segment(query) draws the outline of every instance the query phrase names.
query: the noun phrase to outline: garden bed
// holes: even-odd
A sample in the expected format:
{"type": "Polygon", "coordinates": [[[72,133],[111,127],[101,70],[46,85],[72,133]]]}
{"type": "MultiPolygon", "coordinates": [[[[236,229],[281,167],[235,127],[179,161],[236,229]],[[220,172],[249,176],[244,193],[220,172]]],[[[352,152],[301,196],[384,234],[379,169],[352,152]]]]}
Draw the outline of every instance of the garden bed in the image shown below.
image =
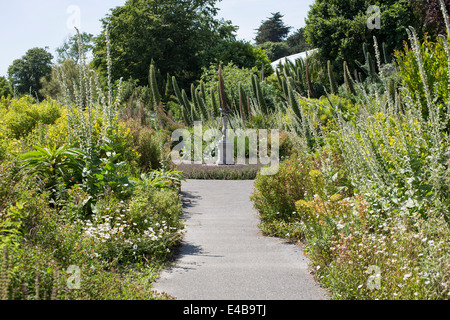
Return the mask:
{"type": "Polygon", "coordinates": [[[258,171],[264,166],[260,164],[252,165],[215,165],[193,164],[183,164],[177,166],[176,170],[182,171],[186,179],[211,180],[253,180],[256,178],[258,171]]]}

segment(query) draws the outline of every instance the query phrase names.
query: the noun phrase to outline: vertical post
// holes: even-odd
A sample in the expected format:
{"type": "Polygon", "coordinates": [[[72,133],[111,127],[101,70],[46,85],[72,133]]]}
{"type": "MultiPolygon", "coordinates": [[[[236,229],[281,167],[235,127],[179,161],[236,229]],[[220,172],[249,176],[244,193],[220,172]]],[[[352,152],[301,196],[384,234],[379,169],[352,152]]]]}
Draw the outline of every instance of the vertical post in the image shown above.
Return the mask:
{"type": "Polygon", "coordinates": [[[223,155],[222,164],[225,165],[227,164],[227,152],[226,148],[227,136],[227,127],[228,117],[225,113],[222,118],[223,125],[222,138],[223,143],[222,144],[222,149],[223,155]]]}
{"type": "Polygon", "coordinates": [[[229,121],[227,113],[222,111],[223,112],[222,121],[223,125],[222,134],[222,138],[219,142],[217,146],[218,154],[218,158],[217,165],[233,165],[234,163],[234,142],[228,140],[227,134],[228,126],[228,121],[229,121]]]}

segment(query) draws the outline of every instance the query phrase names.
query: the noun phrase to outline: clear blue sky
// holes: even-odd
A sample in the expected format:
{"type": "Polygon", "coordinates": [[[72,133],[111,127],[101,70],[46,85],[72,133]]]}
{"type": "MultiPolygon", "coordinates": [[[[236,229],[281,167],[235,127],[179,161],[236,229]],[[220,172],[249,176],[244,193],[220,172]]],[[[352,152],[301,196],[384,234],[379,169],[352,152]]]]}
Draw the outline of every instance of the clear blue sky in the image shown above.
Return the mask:
{"type": "MultiPolygon", "coordinates": [[[[49,47],[49,51],[55,56],[55,48],[59,47],[69,35],[74,33],[74,29],[69,27],[75,24],[80,26],[81,31],[98,35],[101,31],[100,19],[108,13],[110,9],[124,4],[127,0],[21,0],[7,1],[1,0],[0,7],[0,75],[6,75],[8,67],[14,60],[22,57],[28,49],[36,47],[49,47]]],[[[255,31],[263,21],[279,10],[284,17],[283,21],[292,28],[292,32],[305,25],[304,21],[310,6],[315,0],[223,0],[216,5],[220,9],[218,17],[233,21],[234,25],[239,26],[238,39],[253,40],[255,36],[255,31]]]]}

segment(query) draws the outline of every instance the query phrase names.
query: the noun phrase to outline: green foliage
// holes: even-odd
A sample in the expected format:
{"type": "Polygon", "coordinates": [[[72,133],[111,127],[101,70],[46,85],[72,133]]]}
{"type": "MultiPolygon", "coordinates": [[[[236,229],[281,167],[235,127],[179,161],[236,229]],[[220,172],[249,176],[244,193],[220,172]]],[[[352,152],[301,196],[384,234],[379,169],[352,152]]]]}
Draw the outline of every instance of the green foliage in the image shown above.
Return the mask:
{"type": "Polygon", "coordinates": [[[9,248],[5,246],[3,247],[1,268],[2,272],[2,282],[0,286],[2,290],[2,300],[57,300],[67,298],[67,293],[62,289],[66,279],[66,274],[60,271],[49,253],[34,247],[18,248],[9,248]],[[28,268],[31,264],[34,268],[28,268]]]}
{"type": "Polygon", "coordinates": [[[274,61],[268,56],[268,52],[259,46],[255,46],[248,42],[227,39],[219,41],[208,50],[208,58],[206,58],[207,65],[210,64],[217,64],[221,63],[224,65],[233,64],[240,68],[252,69],[255,68],[258,70],[264,69],[265,75],[268,76],[274,73],[269,62],[274,61]]]}
{"type": "MultiPolygon", "coordinates": [[[[122,6],[114,8],[108,16],[102,20],[104,29],[109,25],[111,45],[110,55],[112,60],[111,75],[113,80],[118,80],[121,76],[126,80],[131,78],[139,80],[139,85],[143,86],[148,85],[148,64],[152,59],[163,75],[169,74],[183,80],[183,88],[198,78],[201,67],[209,63],[205,60],[205,49],[220,40],[233,38],[232,33],[236,30],[230,23],[215,19],[218,10],[215,6],[216,0],[199,0],[184,2],[171,0],[159,1],[140,1],[128,1],[122,6]]],[[[93,66],[105,77],[107,73],[107,52],[105,44],[105,37],[101,35],[95,39],[93,66]]]]}
{"type": "Polygon", "coordinates": [[[53,124],[61,117],[62,113],[58,104],[51,100],[38,104],[33,103],[33,99],[28,96],[25,96],[19,100],[13,99],[7,106],[4,111],[2,125],[6,135],[11,138],[18,139],[25,137],[35,129],[39,123],[45,125],[49,125],[53,124]]]}
{"type": "Polygon", "coordinates": [[[138,183],[147,186],[157,189],[164,189],[171,188],[175,190],[181,190],[181,182],[185,180],[184,175],[182,171],[167,171],[162,169],[160,170],[155,170],[146,174],[142,174],[138,183]]]}
{"type": "Polygon", "coordinates": [[[305,153],[312,164],[309,171],[305,169],[304,161],[297,163],[285,161],[281,164],[279,173],[273,177],[258,176],[255,183],[256,189],[252,199],[261,216],[261,229],[267,234],[305,243],[307,256],[313,261],[316,278],[330,289],[335,299],[447,299],[447,285],[450,270],[444,261],[448,261],[449,209],[449,174],[448,103],[441,97],[448,96],[448,83],[445,79],[448,69],[448,53],[444,39],[441,44],[419,43],[417,33],[410,28],[411,51],[407,47],[404,53],[397,53],[406,82],[402,87],[385,58],[382,66],[382,58],[375,44],[375,56],[379,72],[371,77],[370,60],[366,54],[366,69],[369,79],[363,83],[353,83],[346,66],[347,85],[354,85],[354,91],[349,97],[329,95],[318,100],[302,98],[293,94],[294,81],[292,77],[284,85],[282,75],[278,75],[290,99],[286,102],[286,121],[290,126],[295,146],[305,153]],[[292,198],[290,191],[301,179],[297,178],[295,182],[275,183],[286,180],[288,166],[294,166],[289,171],[292,176],[300,173],[307,191],[296,195],[295,208],[286,206],[285,211],[281,211],[281,205],[292,198]],[[377,288],[370,287],[370,275],[374,267],[382,271],[377,288]],[[433,55],[440,56],[439,62],[430,60],[433,55]],[[283,185],[283,192],[277,192],[283,185]]]}
{"type": "Polygon", "coordinates": [[[282,20],[283,16],[279,12],[275,12],[277,13],[272,13],[272,17],[268,18],[267,20],[262,22],[261,26],[258,28],[257,35],[255,39],[257,45],[259,45],[268,42],[280,42],[286,38],[288,34],[291,27],[286,26],[282,20]]]}
{"type": "Polygon", "coordinates": [[[157,189],[149,184],[143,184],[137,186],[130,203],[129,210],[130,225],[139,231],[137,235],[143,237],[139,239],[134,238],[136,246],[132,247],[135,251],[135,256],[138,257],[146,256],[147,259],[152,259],[156,261],[164,261],[171,249],[179,243],[182,229],[182,225],[179,219],[182,209],[181,200],[176,191],[169,189],[157,189]]]}
{"type": "Polygon", "coordinates": [[[172,80],[173,85],[175,94],[177,98],[179,107],[180,107],[180,111],[183,121],[188,125],[193,125],[193,121],[191,111],[191,105],[188,100],[184,90],[180,91],[178,84],[175,77],[173,77],[172,80]]]}
{"type": "Polygon", "coordinates": [[[262,222],[270,222],[274,220],[282,220],[289,221],[293,211],[295,211],[295,202],[311,194],[311,187],[308,175],[312,165],[310,158],[306,157],[293,156],[281,164],[277,174],[273,176],[268,175],[266,176],[258,174],[255,183],[255,190],[251,197],[255,207],[258,211],[262,222]]]}
{"type": "Polygon", "coordinates": [[[65,98],[65,94],[67,94],[70,101],[75,101],[75,94],[74,89],[77,84],[79,84],[80,76],[79,69],[76,64],[72,59],[67,59],[58,66],[53,66],[50,77],[44,77],[40,80],[42,87],[40,91],[41,95],[46,98],[50,98],[62,102],[65,98]],[[61,86],[62,76],[66,84],[67,91],[65,93],[61,86]]]}
{"type": "Polygon", "coordinates": [[[259,78],[255,75],[253,75],[252,80],[252,89],[253,97],[257,103],[263,113],[267,113],[268,109],[267,105],[266,104],[262,89],[261,88],[261,83],[259,78]]]}
{"type": "Polygon", "coordinates": [[[159,169],[161,165],[162,156],[158,137],[155,131],[149,127],[145,127],[138,125],[134,123],[128,123],[127,126],[130,127],[132,139],[132,143],[131,147],[138,152],[139,156],[138,163],[140,169],[146,172],[159,169]]]}
{"type": "Polygon", "coordinates": [[[294,90],[302,96],[312,98],[318,98],[325,94],[324,87],[328,86],[329,80],[327,72],[326,64],[324,65],[320,60],[316,51],[308,52],[308,53],[305,59],[301,58],[295,60],[294,62],[287,60],[285,64],[281,64],[277,67],[276,74],[277,74],[278,86],[283,92],[282,98],[287,101],[288,95],[287,84],[290,78],[294,79],[294,90]]]}
{"type": "MultiPolygon", "coordinates": [[[[233,63],[230,63],[226,65],[222,65],[222,74],[224,82],[225,89],[229,91],[226,93],[231,93],[231,91],[238,93],[239,85],[246,91],[250,90],[251,81],[254,74],[255,70],[244,68],[240,68],[233,63]]],[[[202,73],[201,79],[204,83],[206,92],[212,88],[216,90],[218,87],[219,76],[218,75],[218,66],[214,65],[210,65],[209,68],[203,70],[203,75],[202,73]]]]}
{"type": "Polygon", "coordinates": [[[42,100],[42,96],[38,93],[42,87],[40,82],[42,77],[50,78],[51,72],[51,66],[53,57],[46,49],[38,48],[34,48],[27,51],[27,53],[20,59],[15,60],[8,69],[8,77],[14,89],[19,95],[29,94],[42,100]]]}
{"type": "Polygon", "coordinates": [[[347,62],[345,60],[344,63],[344,68],[343,66],[344,72],[344,81],[346,89],[348,94],[355,95],[356,95],[356,93],[353,82],[353,79],[350,73],[347,62]]]}
{"type": "Polygon", "coordinates": [[[77,64],[82,60],[80,53],[80,51],[82,55],[86,55],[93,50],[93,41],[94,35],[84,32],[80,34],[82,42],[82,48],[79,47],[78,35],[76,34],[68,38],[64,42],[60,47],[56,48],[56,52],[58,56],[57,60],[59,64],[64,64],[64,61],[71,60],[77,64]]]}
{"type": "Polygon", "coordinates": [[[110,191],[118,198],[123,200],[128,198],[132,191],[132,186],[126,171],[127,162],[123,160],[122,155],[118,151],[122,144],[115,144],[112,140],[106,139],[104,144],[97,149],[93,149],[85,158],[85,162],[83,170],[82,187],[91,197],[93,203],[110,191]]]}
{"type": "Polygon", "coordinates": [[[305,33],[305,28],[300,28],[294,33],[289,36],[286,40],[286,42],[289,48],[289,55],[297,54],[298,53],[305,52],[309,50],[309,45],[306,40],[305,33]]]}
{"type": "MultiPolygon", "coordinates": [[[[222,66],[222,71],[225,94],[229,107],[237,117],[238,119],[242,118],[240,112],[240,103],[245,104],[247,109],[243,107],[243,111],[248,117],[250,103],[250,110],[257,112],[264,112],[268,113],[275,109],[275,100],[277,99],[278,91],[275,85],[267,81],[263,81],[256,75],[260,73],[255,69],[243,69],[239,68],[233,64],[222,66]]],[[[219,106],[219,101],[222,101],[220,97],[218,88],[219,82],[217,66],[211,65],[209,69],[205,69],[201,79],[204,83],[206,92],[214,92],[208,99],[210,104],[216,101],[216,106],[219,106]]],[[[250,122],[250,116],[246,119],[250,122]]],[[[242,124],[241,120],[238,121],[242,124]]]]}
{"type": "Polygon", "coordinates": [[[150,66],[149,77],[149,85],[151,92],[151,107],[155,108],[155,106],[159,106],[159,105],[161,101],[161,96],[159,92],[156,76],[155,69],[155,67],[152,63],[150,66]]]}
{"type": "MultiPolygon", "coordinates": [[[[170,297],[155,295],[150,285],[182,239],[180,185],[185,178],[206,179],[256,179],[252,199],[261,219],[260,229],[266,234],[303,242],[318,280],[330,289],[335,299],[448,299],[450,200],[448,116],[449,50],[447,38],[419,43],[415,30],[405,28],[418,13],[410,10],[415,1],[380,1],[382,29],[370,31],[366,26],[368,1],[317,1],[311,8],[305,33],[320,54],[279,67],[272,77],[266,53],[261,49],[233,39],[234,26],[215,20],[215,1],[201,0],[191,2],[138,0],[114,9],[104,22],[112,31],[96,39],[96,66],[104,75],[99,79],[87,65],[83,49],[77,65],[69,59],[55,69],[51,79],[41,79],[42,93],[65,101],[65,108],[50,100],[35,104],[29,96],[22,100],[0,97],[0,243],[5,250],[0,261],[0,297],[10,299],[154,299],[170,297]],[[218,127],[219,106],[231,110],[230,120],[236,128],[280,128],[280,154],[283,160],[275,176],[258,175],[259,166],[211,167],[183,165],[172,171],[164,161],[171,131],[184,125],[174,122],[181,119],[189,128],[197,120],[208,122],[208,129],[218,127]],[[67,278],[66,267],[76,264],[82,268],[81,290],[64,291],[67,278]],[[123,116],[137,103],[141,117],[124,125],[120,117],[121,104],[126,105],[123,116]],[[367,284],[373,265],[382,271],[379,289],[369,288],[367,284]],[[397,65],[391,64],[390,51],[400,48],[407,34],[412,44],[395,54],[397,65]],[[116,81],[121,74],[129,78],[123,87],[116,81]],[[220,80],[216,65],[224,62],[220,80]]],[[[82,47],[83,35],[72,38],[72,49],[82,47]]],[[[300,30],[294,37],[297,45],[303,44],[300,30]]],[[[8,86],[0,77],[0,89],[8,86]]]]}
{"type": "Polygon", "coordinates": [[[336,81],[332,64],[330,60],[328,60],[327,65],[327,67],[329,79],[331,91],[332,94],[337,94],[338,90],[338,86],[336,81]]]}
{"type": "MultiPolygon", "coordinates": [[[[445,45],[446,39],[440,38],[435,42],[430,42],[427,38],[423,41],[420,47],[420,55],[425,72],[426,79],[429,90],[432,90],[437,99],[436,103],[443,105],[448,102],[448,84],[449,80],[448,69],[448,60],[445,45]]],[[[422,80],[416,53],[413,49],[405,43],[404,50],[395,52],[395,58],[398,64],[399,71],[398,75],[403,83],[408,89],[414,101],[422,104],[422,113],[424,118],[428,118],[428,109],[424,82],[422,80]]]]}
{"type": "Polygon", "coordinates": [[[11,87],[6,78],[2,76],[0,76],[0,99],[1,97],[5,97],[5,98],[9,96],[10,98],[13,94],[13,92],[11,87]]]}
{"type": "Polygon", "coordinates": [[[260,45],[260,47],[266,52],[269,59],[272,62],[289,55],[289,48],[287,43],[283,42],[266,42],[260,45]]]}
{"type": "Polygon", "coordinates": [[[363,43],[363,51],[365,58],[365,64],[363,65],[357,61],[354,62],[359,66],[360,69],[364,71],[366,75],[370,80],[371,81],[375,81],[377,77],[377,73],[375,67],[375,63],[374,59],[371,54],[368,50],[367,44],[363,43]]]}
{"type": "Polygon", "coordinates": [[[67,187],[81,179],[83,167],[83,158],[87,155],[81,150],[67,147],[66,145],[59,148],[42,148],[38,146],[34,146],[36,150],[22,155],[19,157],[22,169],[29,175],[38,177],[45,185],[46,189],[54,189],[58,183],[64,183],[67,187]]]}
{"type": "Polygon", "coordinates": [[[210,180],[254,180],[261,166],[259,165],[234,166],[224,167],[206,166],[202,165],[188,164],[190,165],[180,165],[176,168],[184,173],[183,174],[187,179],[210,180]]]}
{"type": "Polygon", "coordinates": [[[412,25],[416,25],[411,5],[408,0],[394,1],[378,1],[381,13],[381,29],[370,30],[367,26],[367,22],[373,13],[367,13],[367,9],[375,3],[366,0],[350,1],[329,1],[319,0],[312,5],[307,17],[305,31],[307,40],[312,47],[319,49],[321,61],[325,63],[329,60],[338,62],[339,70],[342,71],[342,64],[344,60],[348,61],[350,71],[356,68],[355,61],[364,61],[365,57],[360,49],[363,43],[370,45],[374,35],[382,43],[386,43],[387,51],[391,52],[395,49],[400,49],[407,38],[406,29],[412,25]]]}
{"type": "Polygon", "coordinates": [[[7,244],[13,247],[17,247],[24,236],[31,240],[35,237],[41,216],[49,211],[47,194],[38,192],[41,183],[37,182],[29,176],[18,171],[14,164],[9,162],[2,162],[0,165],[0,244],[7,244]]]}

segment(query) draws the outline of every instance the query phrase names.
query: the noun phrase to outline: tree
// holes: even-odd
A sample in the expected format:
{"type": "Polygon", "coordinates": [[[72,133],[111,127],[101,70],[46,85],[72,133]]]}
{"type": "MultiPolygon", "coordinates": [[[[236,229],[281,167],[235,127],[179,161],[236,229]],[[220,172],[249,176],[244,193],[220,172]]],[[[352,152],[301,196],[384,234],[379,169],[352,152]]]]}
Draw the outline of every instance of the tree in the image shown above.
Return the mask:
{"type": "Polygon", "coordinates": [[[79,83],[79,69],[76,64],[73,60],[69,58],[63,62],[59,65],[53,67],[51,73],[51,77],[41,77],[41,86],[40,95],[44,97],[48,97],[56,100],[61,99],[62,101],[65,97],[60,83],[61,79],[60,78],[64,75],[67,87],[67,91],[68,97],[71,101],[75,101],[74,85],[79,83]]]}
{"type": "MultiPolygon", "coordinates": [[[[78,36],[76,33],[75,35],[70,37],[65,41],[61,47],[55,48],[58,55],[57,62],[62,63],[68,59],[73,60],[77,65],[80,59],[79,55],[78,36]]],[[[83,50],[82,54],[87,55],[93,50],[93,40],[94,36],[85,32],[80,33],[81,41],[82,41],[84,50],[83,50]]]]}
{"type": "Polygon", "coordinates": [[[290,31],[291,27],[285,25],[283,21],[282,22],[283,15],[281,15],[279,11],[275,13],[272,13],[272,17],[268,18],[268,20],[262,22],[261,26],[257,30],[257,35],[255,39],[257,45],[260,45],[266,42],[281,42],[286,38],[290,31]]]}
{"type": "Polygon", "coordinates": [[[285,42],[266,42],[259,46],[266,52],[268,57],[272,62],[277,60],[278,59],[289,55],[289,53],[290,53],[288,44],[285,42]]]}
{"type": "Polygon", "coordinates": [[[27,51],[27,53],[20,59],[15,60],[8,69],[8,78],[18,94],[25,94],[30,93],[34,96],[36,96],[41,99],[42,97],[39,92],[42,87],[40,81],[42,77],[49,78],[51,74],[53,57],[46,49],[38,48],[34,48],[27,51]]]}
{"type": "MultiPolygon", "coordinates": [[[[230,39],[234,38],[233,32],[237,29],[228,22],[215,19],[218,9],[214,7],[217,0],[194,0],[190,1],[168,0],[128,0],[124,6],[117,7],[102,21],[104,32],[108,26],[111,48],[110,53],[112,65],[111,74],[114,81],[122,77],[126,80],[132,78],[138,80],[140,86],[148,85],[148,71],[152,60],[163,76],[169,74],[179,79],[185,85],[192,82],[200,77],[202,67],[206,64],[205,49],[223,39],[230,39]]],[[[107,72],[107,52],[105,42],[105,34],[102,34],[95,39],[93,66],[104,76],[107,72]]]]}
{"type": "Polygon", "coordinates": [[[0,98],[3,97],[13,96],[12,95],[13,93],[10,85],[6,78],[2,76],[0,76],[0,98]]]}
{"type": "Polygon", "coordinates": [[[319,49],[320,58],[324,65],[330,60],[335,62],[342,72],[343,61],[348,61],[349,68],[352,70],[356,68],[356,61],[364,62],[365,57],[361,45],[366,44],[369,48],[373,48],[373,36],[375,36],[380,44],[385,42],[387,53],[392,52],[396,49],[402,49],[403,41],[408,39],[406,29],[410,26],[416,25],[412,7],[408,0],[384,0],[378,1],[381,14],[381,29],[368,29],[367,22],[374,13],[367,13],[368,9],[374,2],[370,0],[316,0],[308,13],[305,32],[308,43],[314,48],[319,49]]]}
{"type": "Polygon", "coordinates": [[[307,51],[309,46],[306,40],[305,33],[305,28],[300,28],[286,39],[286,42],[289,48],[289,54],[291,55],[307,51]]]}
{"type": "Polygon", "coordinates": [[[264,65],[264,71],[266,76],[270,76],[273,72],[271,65],[270,66],[271,61],[266,52],[262,48],[254,46],[249,42],[230,39],[231,40],[222,40],[212,47],[207,53],[206,63],[212,63],[216,65],[220,63],[227,65],[232,62],[236,67],[241,68],[252,69],[254,66],[259,72],[264,65]]]}

